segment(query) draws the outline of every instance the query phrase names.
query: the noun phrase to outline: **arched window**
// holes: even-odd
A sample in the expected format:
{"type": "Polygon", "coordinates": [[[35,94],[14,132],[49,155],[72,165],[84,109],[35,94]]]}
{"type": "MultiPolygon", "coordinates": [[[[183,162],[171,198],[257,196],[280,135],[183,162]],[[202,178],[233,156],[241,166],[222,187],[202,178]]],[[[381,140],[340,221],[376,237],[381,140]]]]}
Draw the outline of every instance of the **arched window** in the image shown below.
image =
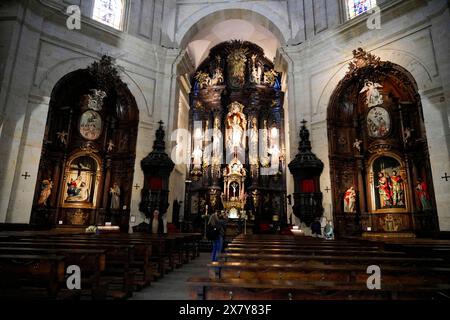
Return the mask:
{"type": "Polygon", "coordinates": [[[346,0],[347,4],[347,6],[348,18],[351,19],[373,8],[377,5],[375,0],[346,0]]]}
{"type": "Polygon", "coordinates": [[[123,26],[123,21],[125,4],[125,0],[95,0],[92,18],[95,20],[119,30],[121,30],[123,26]]]}

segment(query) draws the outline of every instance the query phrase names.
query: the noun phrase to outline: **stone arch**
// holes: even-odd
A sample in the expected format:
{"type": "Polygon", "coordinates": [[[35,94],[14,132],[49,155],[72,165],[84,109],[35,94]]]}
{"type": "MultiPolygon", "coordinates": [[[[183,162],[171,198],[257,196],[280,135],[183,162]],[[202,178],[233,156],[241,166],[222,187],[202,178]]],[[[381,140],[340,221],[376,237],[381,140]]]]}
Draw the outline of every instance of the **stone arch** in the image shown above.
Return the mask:
{"type": "MultiPolygon", "coordinates": [[[[373,51],[384,61],[389,61],[405,69],[417,83],[417,88],[419,92],[430,88],[434,85],[432,76],[425,63],[418,58],[409,53],[387,48],[373,51]],[[417,68],[413,68],[410,66],[417,66],[417,68]]],[[[314,113],[320,114],[326,112],[331,96],[348,69],[348,63],[352,60],[349,59],[340,64],[324,87],[319,97],[317,105],[313,106],[314,113]]]]}
{"type": "Polygon", "coordinates": [[[201,27],[207,25],[211,22],[218,22],[230,19],[234,19],[243,18],[248,21],[254,22],[265,27],[273,33],[277,38],[281,45],[283,45],[290,39],[290,30],[289,26],[280,15],[277,14],[267,7],[256,7],[245,3],[240,5],[241,8],[237,8],[236,4],[224,4],[216,6],[209,6],[195,13],[179,27],[175,35],[175,42],[182,48],[184,48],[192,37],[194,33],[198,31],[201,27]]]}
{"type": "MultiPolygon", "coordinates": [[[[36,81],[36,87],[32,95],[46,97],[50,97],[53,89],[58,82],[66,75],[77,70],[83,69],[97,60],[91,57],[78,57],[72,58],[60,62],[54,65],[46,71],[42,77],[36,81]]],[[[126,70],[121,70],[121,78],[123,82],[127,84],[129,90],[134,97],[140,113],[147,113],[148,116],[151,116],[147,100],[142,90],[138,84],[126,70]]]]}

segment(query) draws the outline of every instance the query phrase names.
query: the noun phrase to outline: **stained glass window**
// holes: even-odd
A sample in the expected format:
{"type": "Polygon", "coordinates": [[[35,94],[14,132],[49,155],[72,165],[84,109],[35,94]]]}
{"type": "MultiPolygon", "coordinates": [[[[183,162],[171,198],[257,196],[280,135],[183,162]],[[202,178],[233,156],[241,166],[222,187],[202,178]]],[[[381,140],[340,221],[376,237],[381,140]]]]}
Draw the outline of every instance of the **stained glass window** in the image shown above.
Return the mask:
{"type": "Polygon", "coordinates": [[[95,0],[93,14],[93,19],[100,22],[117,29],[122,29],[122,24],[124,12],[124,0],[95,0]]]}
{"type": "Polygon", "coordinates": [[[376,0],[347,0],[347,5],[349,18],[351,19],[375,7],[376,5],[376,0]]]}

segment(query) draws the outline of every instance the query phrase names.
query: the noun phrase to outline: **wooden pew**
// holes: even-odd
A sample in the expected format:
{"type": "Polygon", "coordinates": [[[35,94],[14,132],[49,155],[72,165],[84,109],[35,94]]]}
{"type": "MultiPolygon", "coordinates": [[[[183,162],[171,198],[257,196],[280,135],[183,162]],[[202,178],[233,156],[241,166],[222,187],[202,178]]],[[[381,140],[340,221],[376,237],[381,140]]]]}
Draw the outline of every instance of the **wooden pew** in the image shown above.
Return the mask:
{"type": "Polygon", "coordinates": [[[129,265],[133,258],[134,245],[95,243],[90,243],[58,239],[51,239],[39,238],[37,239],[25,239],[14,242],[7,242],[8,246],[20,247],[27,246],[34,248],[46,248],[55,249],[60,248],[83,249],[98,249],[105,250],[106,255],[105,270],[102,274],[103,279],[110,282],[110,287],[114,286],[118,289],[112,289],[108,291],[109,296],[114,299],[120,299],[128,297],[132,295],[133,288],[134,274],[130,269],[129,265]]]}
{"type": "MultiPolygon", "coordinates": [[[[335,281],[353,283],[366,283],[368,277],[367,270],[367,266],[358,264],[339,264],[301,263],[243,262],[213,262],[208,264],[210,271],[210,279],[229,279],[233,278],[248,279],[271,280],[324,281],[335,281]]],[[[406,268],[401,266],[381,265],[381,270],[382,282],[393,284],[416,284],[439,283],[450,283],[450,267],[419,267],[413,266],[406,268]]]]}
{"type": "Polygon", "coordinates": [[[60,255],[14,254],[6,254],[0,253],[0,281],[2,285],[0,292],[0,297],[5,298],[25,299],[30,298],[34,299],[41,298],[35,294],[37,293],[41,294],[45,292],[44,298],[53,299],[78,298],[78,294],[74,291],[67,295],[67,290],[64,294],[62,290],[65,284],[65,257],[60,255]]]}
{"type": "Polygon", "coordinates": [[[325,282],[310,282],[286,280],[269,280],[261,281],[258,279],[230,279],[212,280],[208,278],[196,277],[190,277],[187,282],[190,287],[190,293],[191,299],[212,300],[375,300],[386,299],[390,300],[427,299],[431,300],[442,299],[447,300],[450,292],[450,284],[416,285],[391,285],[387,284],[382,286],[380,290],[369,290],[365,284],[353,284],[327,281],[325,282]]]}
{"type": "Polygon", "coordinates": [[[0,246],[0,254],[14,254],[37,255],[59,255],[65,257],[66,266],[73,265],[79,266],[81,271],[81,280],[82,290],[90,289],[89,293],[93,300],[101,300],[106,298],[106,289],[100,281],[101,274],[105,269],[105,265],[106,255],[104,250],[90,249],[58,248],[60,249],[36,248],[32,248],[28,246],[21,247],[3,246],[8,244],[2,243],[0,246]]]}

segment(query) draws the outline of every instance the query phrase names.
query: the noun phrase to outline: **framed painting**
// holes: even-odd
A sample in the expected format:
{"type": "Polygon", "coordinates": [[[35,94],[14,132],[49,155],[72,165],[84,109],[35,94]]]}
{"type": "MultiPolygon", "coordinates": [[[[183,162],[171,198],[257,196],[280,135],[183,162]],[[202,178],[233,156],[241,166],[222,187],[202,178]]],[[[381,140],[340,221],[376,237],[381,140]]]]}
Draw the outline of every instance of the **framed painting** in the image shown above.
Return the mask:
{"type": "Polygon", "coordinates": [[[98,165],[94,158],[86,156],[76,157],[73,161],[71,161],[66,171],[64,195],[63,200],[65,206],[76,206],[93,207],[95,196],[97,192],[96,188],[97,182],[97,175],[98,165]]]}
{"type": "Polygon", "coordinates": [[[102,121],[101,117],[99,113],[95,111],[90,110],[83,113],[80,118],[79,129],[80,133],[82,137],[88,140],[95,140],[99,138],[102,132],[102,121]]]}
{"type": "Polygon", "coordinates": [[[367,117],[367,125],[368,133],[371,138],[383,138],[387,136],[391,131],[391,119],[389,114],[387,110],[381,107],[374,107],[368,112],[367,117]]]}

